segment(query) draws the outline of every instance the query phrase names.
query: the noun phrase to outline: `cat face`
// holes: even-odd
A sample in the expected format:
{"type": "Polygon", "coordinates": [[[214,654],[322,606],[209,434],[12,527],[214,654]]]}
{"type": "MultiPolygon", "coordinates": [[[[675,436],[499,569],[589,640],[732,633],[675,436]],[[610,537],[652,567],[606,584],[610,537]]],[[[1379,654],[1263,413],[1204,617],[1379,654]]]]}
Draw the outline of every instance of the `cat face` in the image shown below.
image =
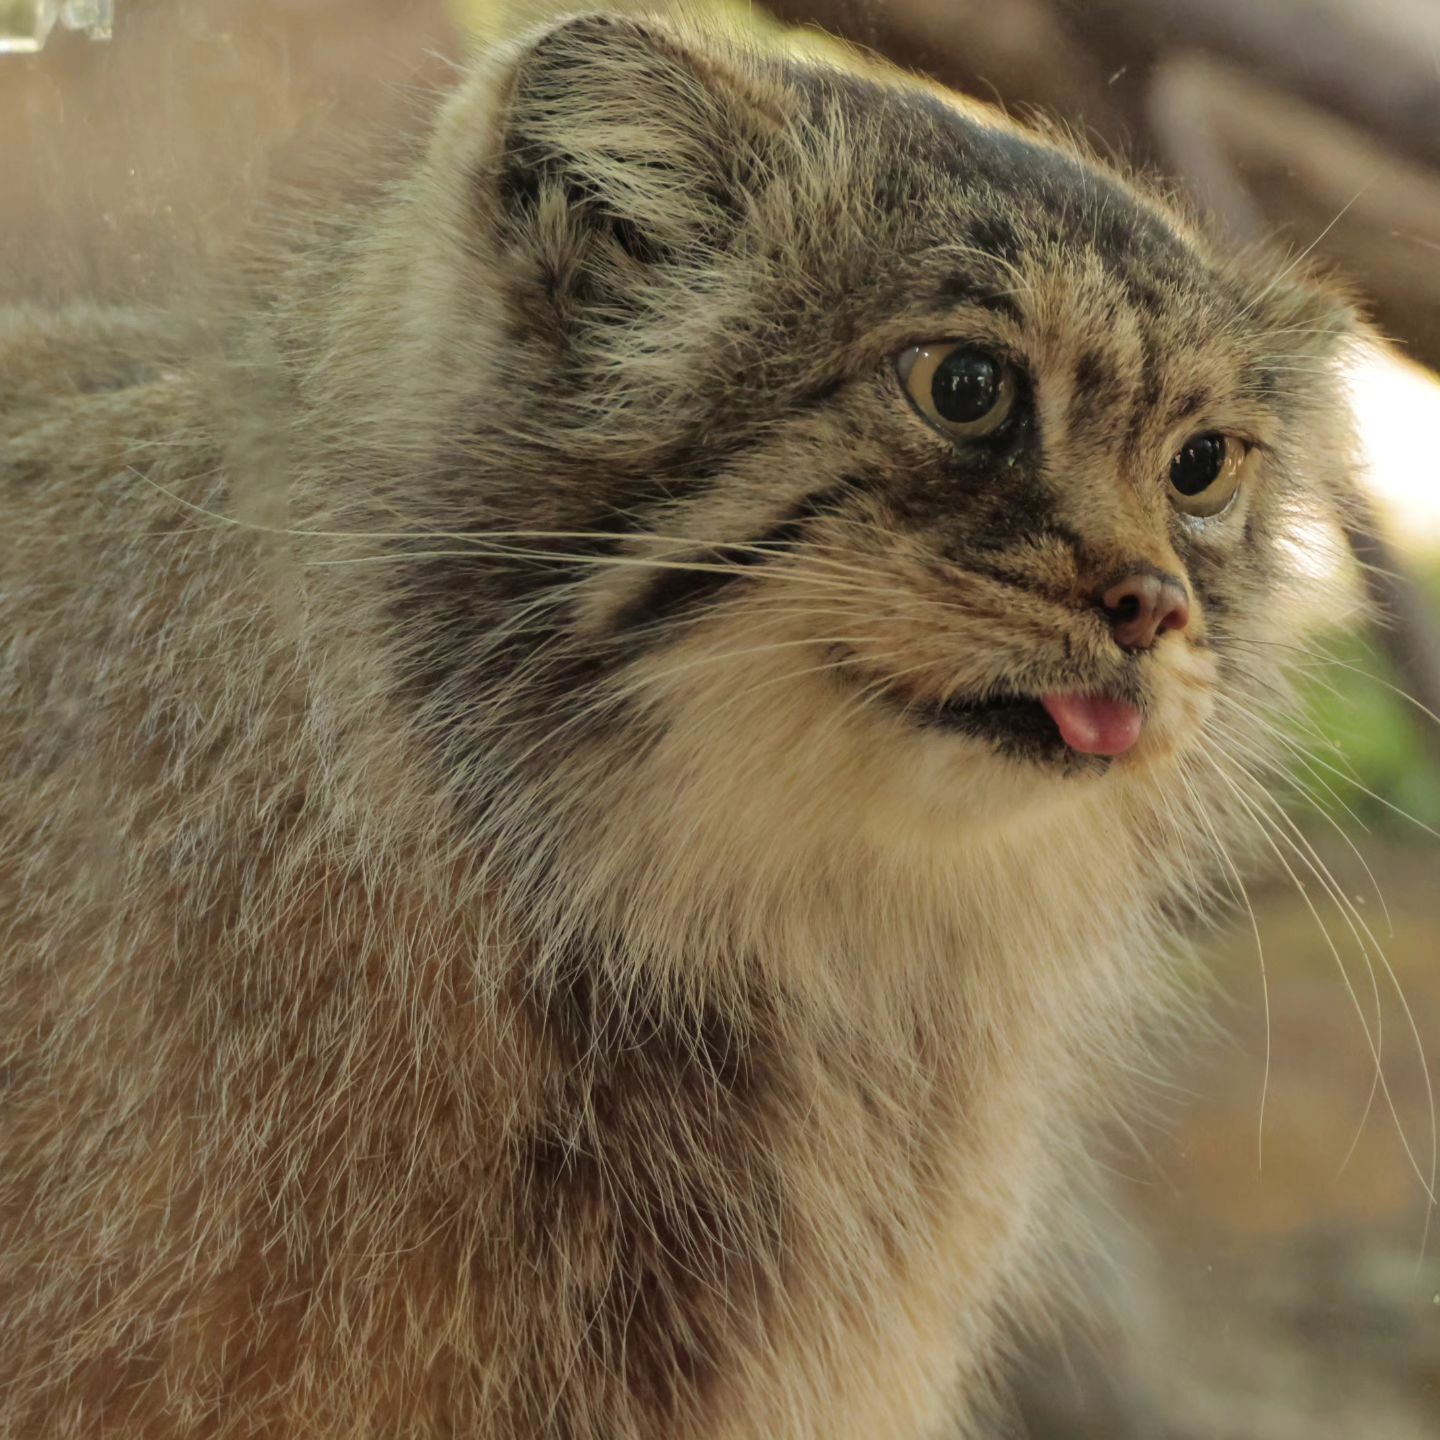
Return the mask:
{"type": "Polygon", "coordinates": [[[529,558],[497,568],[492,553],[417,563],[405,582],[409,614],[424,614],[426,704],[467,755],[501,743],[476,715],[505,686],[508,713],[546,725],[533,757],[608,755],[605,767],[711,791],[761,783],[795,798],[843,789],[859,807],[943,808],[1136,783],[1251,725],[1291,625],[1297,527],[1344,470],[1344,417],[1332,363],[1350,323],[1344,305],[1276,270],[1225,263],[1166,206],[1073,150],[918,88],[822,68],[718,52],[624,20],[569,21],[522,52],[502,86],[453,108],[440,147],[469,176],[470,222],[501,301],[464,322],[489,338],[472,356],[484,393],[457,390],[432,522],[454,530],[529,533],[529,558]]]}

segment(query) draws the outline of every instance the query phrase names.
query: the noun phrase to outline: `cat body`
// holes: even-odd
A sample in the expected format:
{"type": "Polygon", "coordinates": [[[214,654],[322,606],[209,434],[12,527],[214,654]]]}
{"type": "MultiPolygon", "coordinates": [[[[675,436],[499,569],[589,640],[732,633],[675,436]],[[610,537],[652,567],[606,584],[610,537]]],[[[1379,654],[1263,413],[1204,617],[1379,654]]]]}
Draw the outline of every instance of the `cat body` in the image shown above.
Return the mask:
{"type": "Polygon", "coordinates": [[[1207,904],[1244,848],[1247,809],[1204,758],[1216,741],[1259,748],[1294,592],[1288,537],[1344,484],[1345,422],[1331,368],[1353,322],[1343,304],[1277,271],[1226,264],[1170,210],[1069,147],[897,79],[760,55],[653,23],[586,17],[481,58],[405,176],[301,245],[244,323],[215,339],[145,315],[11,313],[0,322],[0,475],[6,503],[0,789],[5,1078],[0,1117],[0,1437],[417,1437],[912,1440],[967,1432],[988,1397],[1001,1322],[1048,1301],[1093,1119],[1177,1003],[1175,919],[1207,904]],[[894,358],[945,340],[1015,408],[995,437],[968,438],[912,396],[894,358]],[[1165,468],[1190,436],[1243,435],[1247,478],[1215,517],[1177,511],[1165,468]],[[1132,610],[1174,590],[1151,633],[1131,643],[1132,610]],[[1111,711],[1064,700],[1094,694],[1142,728],[1108,744],[1111,711]]]}

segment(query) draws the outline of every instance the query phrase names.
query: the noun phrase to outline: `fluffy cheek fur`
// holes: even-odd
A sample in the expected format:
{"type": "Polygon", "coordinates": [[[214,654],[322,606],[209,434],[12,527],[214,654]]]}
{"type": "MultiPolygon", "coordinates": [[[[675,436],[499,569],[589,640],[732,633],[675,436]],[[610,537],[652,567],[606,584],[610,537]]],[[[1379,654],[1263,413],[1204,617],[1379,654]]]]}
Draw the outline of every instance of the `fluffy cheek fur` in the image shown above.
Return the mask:
{"type": "MultiPolygon", "coordinates": [[[[1061,811],[1097,785],[1164,781],[1158,771],[1201,742],[1220,671],[1198,600],[1190,627],[1142,657],[1124,655],[1076,581],[1073,562],[1052,564],[1048,593],[975,574],[938,556],[929,537],[906,535],[881,516],[863,520],[858,512],[812,525],[811,543],[770,560],[714,607],[628,668],[619,684],[657,737],[636,763],[643,769],[669,767],[663,789],[674,807],[675,834],[719,834],[735,847],[718,873],[743,873],[747,857],[766,856],[764,869],[817,864],[818,836],[888,845],[993,831],[998,820],[1038,807],[1061,811]],[[1111,770],[1072,774],[1002,753],[988,740],[926,728],[916,713],[927,704],[994,693],[1033,695],[1080,688],[1132,695],[1144,706],[1146,721],[1140,744],[1111,770]],[[785,797],[773,815],[765,797],[785,797]]],[[[610,575],[601,584],[624,595],[625,576],[610,575]]],[[[602,612],[616,602],[609,595],[593,607],[602,612]]]]}
{"type": "MultiPolygon", "coordinates": [[[[776,576],[630,669],[625,682],[645,722],[635,732],[650,737],[621,762],[577,759],[570,784],[590,797],[605,796],[579,816],[589,854],[584,908],[611,916],[616,928],[652,930],[643,948],[662,966],[674,955],[782,952],[789,918],[809,904],[817,916],[872,903],[888,872],[926,878],[925,887],[942,897],[969,875],[980,888],[1008,842],[1025,852],[1146,827],[1135,818],[1153,812],[1175,767],[1204,738],[1217,667],[1211,651],[1181,643],[1166,645],[1148,665],[1146,738],[1136,752],[1102,773],[1073,774],[1000,754],[989,741],[922,728],[900,708],[879,700],[853,657],[932,677],[937,692],[951,687],[982,627],[986,662],[1003,674],[1005,653],[984,617],[949,604],[937,618],[916,594],[883,613],[873,600],[801,599],[776,576]],[[815,877],[836,877],[833,891],[815,877]]],[[[708,966],[702,958],[687,980],[702,985],[708,966]]],[[[1048,641],[1058,646],[1053,616],[1048,641]]]]}

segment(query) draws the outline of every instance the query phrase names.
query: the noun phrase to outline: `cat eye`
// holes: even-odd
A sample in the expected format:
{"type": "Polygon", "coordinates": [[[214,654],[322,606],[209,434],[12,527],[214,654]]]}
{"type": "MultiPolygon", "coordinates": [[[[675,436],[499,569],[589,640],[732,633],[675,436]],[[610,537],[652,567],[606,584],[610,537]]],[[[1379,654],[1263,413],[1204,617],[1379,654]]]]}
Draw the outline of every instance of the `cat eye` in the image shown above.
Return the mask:
{"type": "Polygon", "coordinates": [[[1020,388],[1019,378],[1012,364],[984,349],[967,343],[942,342],[908,348],[896,358],[896,371],[912,403],[929,422],[946,435],[958,439],[980,439],[998,434],[1013,415],[1020,388]]]}
{"type": "Polygon", "coordinates": [[[1172,458],[1169,467],[1170,500],[1177,509],[1191,516],[1203,518],[1217,515],[1228,506],[1238,490],[1242,468],[1249,446],[1232,436],[1211,432],[1191,437],[1172,458]]]}

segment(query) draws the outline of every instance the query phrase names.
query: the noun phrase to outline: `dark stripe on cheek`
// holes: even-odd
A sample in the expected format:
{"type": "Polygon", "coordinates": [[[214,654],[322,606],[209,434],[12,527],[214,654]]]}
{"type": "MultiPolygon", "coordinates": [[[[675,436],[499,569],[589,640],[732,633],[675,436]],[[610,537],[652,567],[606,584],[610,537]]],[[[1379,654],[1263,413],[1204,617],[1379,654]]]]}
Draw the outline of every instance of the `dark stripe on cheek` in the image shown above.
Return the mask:
{"type": "Polygon", "coordinates": [[[658,568],[642,590],[622,606],[609,625],[611,635],[653,627],[704,606],[771,559],[794,546],[802,539],[807,523],[833,506],[839,494],[835,489],[824,489],[804,498],[767,531],[743,543],[718,545],[658,568]]]}

